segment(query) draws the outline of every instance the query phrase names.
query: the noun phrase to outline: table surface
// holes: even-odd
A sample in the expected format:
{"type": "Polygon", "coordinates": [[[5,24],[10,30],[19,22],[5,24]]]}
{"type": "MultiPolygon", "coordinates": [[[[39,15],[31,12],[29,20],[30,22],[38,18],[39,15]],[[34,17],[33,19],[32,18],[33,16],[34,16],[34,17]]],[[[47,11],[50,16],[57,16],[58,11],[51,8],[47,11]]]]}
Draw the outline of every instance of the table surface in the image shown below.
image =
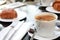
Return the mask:
{"type": "MultiPolygon", "coordinates": [[[[0,21],[0,25],[1,24],[5,27],[9,26],[12,22],[4,22],[0,21]]],[[[24,39],[25,40],[30,40],[31,37],[27,34],[29,33],[27,33],[22,40],[24,39]]],[[[49,12],[44,9],[47,7],[39,7],[40,10],[42,10],[42,12],[49,12]]],[[[58,20],[60,20],[60,14],[54,13],[58,15],[58,20]]],[[[26,18],[24,18],[19,21],[24,21],[22,20],[26,21],[26,18]]],[[[53,40],[60,40],[60,37],[57,38],[53,40]]],[[[38,39],[33,39],[36,40],[38,39]]]]}

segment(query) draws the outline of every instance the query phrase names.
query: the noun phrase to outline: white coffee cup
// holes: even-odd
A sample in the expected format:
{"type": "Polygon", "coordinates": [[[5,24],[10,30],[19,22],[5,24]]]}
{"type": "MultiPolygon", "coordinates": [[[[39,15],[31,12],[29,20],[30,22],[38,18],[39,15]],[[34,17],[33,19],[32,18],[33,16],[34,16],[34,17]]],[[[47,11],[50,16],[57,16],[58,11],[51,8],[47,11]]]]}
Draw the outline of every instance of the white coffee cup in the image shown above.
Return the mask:
{"type": "Polygon", "coordinates": [[[40,0],[41,7],[42,6],[50,6],[50,3],[53,1],[51,0],[40,0]]]}
{"type": "MultiPolygon", "coordinates": [[[[47,12],[43,12],[34,16],[36,17],[37,16],[50,15],[54,17],[54,19],[49,21],[43,20],[39,20],[35,18],[35,23],[37,28],[37,32],[39,36],[45,37],[52,37],[56,36],[54,32],[56,29],[55,30],[56,24],[56,20],[57,22],[58,16],[56,14],[47,12]],[[51,36],[51,35],[52,35],[53,36],[51,36]]],[[[47,18],[48,18],[48,17],[47,16],[47,18]]],[[[49,19],[50,19],[50,18],[49,17],[49,19]]]]}

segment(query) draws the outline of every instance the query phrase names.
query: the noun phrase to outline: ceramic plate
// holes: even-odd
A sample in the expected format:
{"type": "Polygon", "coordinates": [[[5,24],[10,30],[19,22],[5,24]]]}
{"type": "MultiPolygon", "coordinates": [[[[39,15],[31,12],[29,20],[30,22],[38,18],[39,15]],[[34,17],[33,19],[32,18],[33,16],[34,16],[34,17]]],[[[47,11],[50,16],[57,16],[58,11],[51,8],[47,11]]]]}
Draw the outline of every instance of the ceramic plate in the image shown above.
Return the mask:
{"type": "MultiPolygon", "coordinates": [[[[51,37],[46,38],[38,35],[38,34],[37,32],[34,38],[36,39],[43,40],[49,40],[54,39],[60,36],[60,30],[58,31],[54,31],[55,35],[54,33],[54,38],[52,34],[51,37]]],[[[29,32],[28,33],[28,34],[31,38],[33,35],[33,34],[29,32]]],[[[57,23],[58,26],[60,23],[59,21],[55,22],[57,23]],[[58,22],[59,22],[59,23],[58,24],[58,22]]],[[[56,29],[60,29],[57,27],[56,25],[56,29]]],[[[31,27],[31,29],[32,29],[32,28],[31,27]]],[[[34,29],[33,28],[33,30],[34,30],[34,29]]]]}
{"type": "MultiPolygon", "coordinates": [[[[15,10],[17,13],[17,18],[13,19],[1,19],[0,17],[0,21],[7,22],[11,22],[16,20],[20,20],[26,17],[27,17],[26,13],[22,11],[18,10],[20,9],[15,9],[15,10]]],[[[1,9],[0,12],[2,11],[1,9]]]]}
{"type": "Polygon", "coordinates": [[[5,2],[6,4],[6,0],[0,0],[0,5],[4,4],[5,2]]]}
{"type": "Polygon", "coordinates": [[[46,10],[50,12],[57,13],[59,13],[60,15],[60,11],[57,11],[52,8],[54,7],[47,7],[46,10]]]}
{"type": "MultiPolygon", "coordinates": [[[[57,31],[55,36],[54,34],[54,38],[51,34],[52,37],[50,37],[46,38],[38,35],[38,33],[35,33],[37,34],[33,37],[36,39],[41,40],[51,40],[56,38],[60,36],[60,35],[59,33],[60,33],[59,31],[58,33],[57,31]],[[59,35],[58,35],[58,34],[59,34],[59,35]]],[[[33,35],[33,34],[29,32],[28,31],[28,34],[31,38],[33,35]]]]}

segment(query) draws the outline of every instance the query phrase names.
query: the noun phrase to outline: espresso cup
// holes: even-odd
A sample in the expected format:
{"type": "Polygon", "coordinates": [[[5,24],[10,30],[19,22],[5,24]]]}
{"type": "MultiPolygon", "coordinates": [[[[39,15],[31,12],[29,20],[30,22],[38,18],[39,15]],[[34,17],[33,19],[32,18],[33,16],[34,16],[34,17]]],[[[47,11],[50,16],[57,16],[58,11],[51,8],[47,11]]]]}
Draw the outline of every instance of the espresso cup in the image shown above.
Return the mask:
{"type": "Polygon", "coordinates": [[[56,29],[55,30],[56,24],[56,20],[57,22],[58,16],[56,14],[47,12],[43,12],[39,14],[36,14],[34,18],[35,18],[35,23],[37,28],[37,32],[39,36],[46,37],[51,37],[52,34],[53,38],[55,36],[54,32],[56,29]]]}

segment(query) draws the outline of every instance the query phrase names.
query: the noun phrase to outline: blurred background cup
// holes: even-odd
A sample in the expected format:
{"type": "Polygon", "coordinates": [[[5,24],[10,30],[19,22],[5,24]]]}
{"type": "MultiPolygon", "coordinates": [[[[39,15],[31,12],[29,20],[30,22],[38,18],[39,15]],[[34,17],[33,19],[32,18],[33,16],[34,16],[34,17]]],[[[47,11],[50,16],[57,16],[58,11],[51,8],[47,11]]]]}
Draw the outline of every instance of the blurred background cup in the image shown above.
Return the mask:
{"type": "Polygon", "coordinates": [[[40,5],[43,6],[50,6],[50,3],[54,0],[40,0],[40,5]]]}
{"type": "Polygon", "coordinates": [[[54,37],[55,36],[54,31],[55,31],[56,23],[58,16],[56,14],[45,12],[43,12],[40,14],[35,15],[35,23],[37,28],[37,32],[39,36],[46,37],[54,37]],[[44,15],[48,15],[49,16],[50,14],[50,17],[46,17],[48,16],[44,17],[44,15]],[[52,16],[54,18],[51,20],[52,16]],[[42,16],[41,18],[40,20],[40,16],[42,16]],[[50,21],[48,21],[49,19],[50,21]],[[43,19],[43,20],[42,21],[42,19],[43,19]],[[46,19],[48,20],[45,20],[46,19]]]}

